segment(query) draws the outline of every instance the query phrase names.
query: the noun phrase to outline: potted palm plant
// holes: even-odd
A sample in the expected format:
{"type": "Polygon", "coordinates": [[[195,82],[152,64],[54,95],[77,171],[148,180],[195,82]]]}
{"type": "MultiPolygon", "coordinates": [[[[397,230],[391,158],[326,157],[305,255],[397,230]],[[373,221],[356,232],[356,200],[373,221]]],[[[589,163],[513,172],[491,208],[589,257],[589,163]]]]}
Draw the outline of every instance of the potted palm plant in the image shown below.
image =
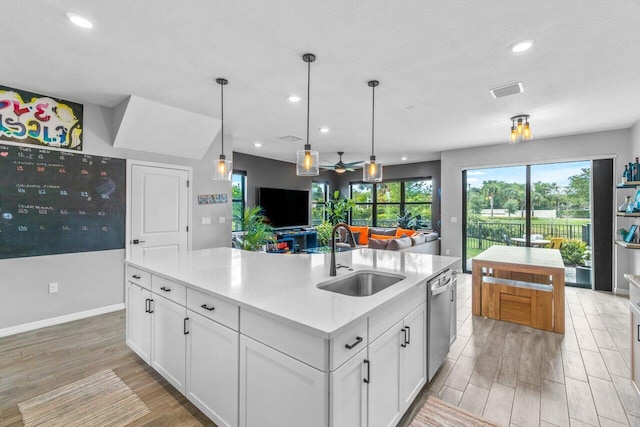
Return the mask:
{"type": "Polygon", "coordinates": [[[260,251],[268,244],[273,243],[277,240],[274,228],[269,224],[267,218],[263,215],[261,206],[245,207],[242,217],[242,224],[244,233],[239,241],[238,245],[240,249],[252,251],[260,251]]]}

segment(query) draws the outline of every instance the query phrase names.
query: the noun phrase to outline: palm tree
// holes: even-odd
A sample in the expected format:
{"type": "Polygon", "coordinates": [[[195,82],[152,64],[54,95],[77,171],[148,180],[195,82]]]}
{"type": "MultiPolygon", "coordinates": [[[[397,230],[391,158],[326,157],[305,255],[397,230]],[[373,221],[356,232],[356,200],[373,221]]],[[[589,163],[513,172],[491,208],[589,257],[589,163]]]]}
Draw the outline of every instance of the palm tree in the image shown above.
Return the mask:
{"type": "Polygon", "coordinates": [[[484,195],[490,201],[491,215],[489,216],[494,217],[494,199],[500,190],[500,188],[495,181],[488,181],[483,184],[482,190],[484,195]]]}

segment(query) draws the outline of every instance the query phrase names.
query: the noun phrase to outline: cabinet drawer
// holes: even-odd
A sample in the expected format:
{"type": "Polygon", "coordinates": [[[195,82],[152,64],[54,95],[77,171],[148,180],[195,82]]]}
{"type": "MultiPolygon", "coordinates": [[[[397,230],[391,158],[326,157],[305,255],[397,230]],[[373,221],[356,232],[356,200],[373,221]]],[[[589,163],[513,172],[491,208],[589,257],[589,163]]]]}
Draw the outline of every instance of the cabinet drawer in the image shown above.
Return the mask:
{"type": "Polygon", "coordinates": [[[127,266],[127,281],[133,282],[146,289],[151,291],[151,274],[147,272],[131,266],[127,266]]]}
{"type": "Polygon", "coordinates": [[[426,282],[423,282],[400,297],[400,298],[374,313],[369,318],[369,343],[375,340],[391,327],[420,305],[425,303],[427,296],[427,291],[426,282]]]}
{"type": "Polygon", "coordinates": [[[350,328],[331,340],[330,345],[330,370],[333,371],[339,367],[348,360],[355,355],[361,350],[366,347],[368,343],[367,324],[367,319],[365,318],[358,322],[350,328]]]}
{"type": "Polygon", "coordinates": [[[151,280],[152,284],[152,292],[153,292],[166,298],[181,305],[186,305],[186,288],[185,286],[160,277],[153,275],[151,280]]]}
{"type": "Polygon", "coordinates": [[[239,328],[239,307],[233,304],[212,296],[187,287],[187,308],[217,322],[237,331],[239,328]]]}

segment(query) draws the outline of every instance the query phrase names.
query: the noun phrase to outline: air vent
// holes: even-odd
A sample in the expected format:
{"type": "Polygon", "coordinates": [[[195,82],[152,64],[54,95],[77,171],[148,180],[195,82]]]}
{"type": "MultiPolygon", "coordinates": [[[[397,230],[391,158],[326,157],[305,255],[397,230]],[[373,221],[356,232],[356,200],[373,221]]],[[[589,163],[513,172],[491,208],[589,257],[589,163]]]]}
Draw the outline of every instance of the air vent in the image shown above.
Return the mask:
{"type": "Polygon", "coordinates": [[[500,87],[489,90],[494,99],[505,97],[511,95],[522,93],[524,91],[522,83],[519,82],[500,87]]]}
{"type": "Polygon", "coordinates": [[[297,142],[302,140],[303,139],[293,135],[289,135],[285,136],[279,137],[279,139],[289,142],[297,142]]]}

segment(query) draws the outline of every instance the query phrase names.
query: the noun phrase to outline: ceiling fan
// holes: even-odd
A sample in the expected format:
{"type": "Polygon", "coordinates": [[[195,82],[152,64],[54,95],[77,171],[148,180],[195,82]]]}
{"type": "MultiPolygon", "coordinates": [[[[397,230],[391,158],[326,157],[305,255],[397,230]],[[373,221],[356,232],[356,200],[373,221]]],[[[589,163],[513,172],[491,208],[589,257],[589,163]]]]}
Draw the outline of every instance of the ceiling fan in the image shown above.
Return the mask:
{"type": "Polygon", "coordinates": [[[342,162],[342,156],[345,152],[337,152],[340,158],[338,162],[334,164],[325,161],[326,165],[321,166],[322,169],[327,170],[333,170],[337,173],[351,172],[355,170],[354,168],[362,165],[363,161],[358,161],[347,163],[342,162]]]}

